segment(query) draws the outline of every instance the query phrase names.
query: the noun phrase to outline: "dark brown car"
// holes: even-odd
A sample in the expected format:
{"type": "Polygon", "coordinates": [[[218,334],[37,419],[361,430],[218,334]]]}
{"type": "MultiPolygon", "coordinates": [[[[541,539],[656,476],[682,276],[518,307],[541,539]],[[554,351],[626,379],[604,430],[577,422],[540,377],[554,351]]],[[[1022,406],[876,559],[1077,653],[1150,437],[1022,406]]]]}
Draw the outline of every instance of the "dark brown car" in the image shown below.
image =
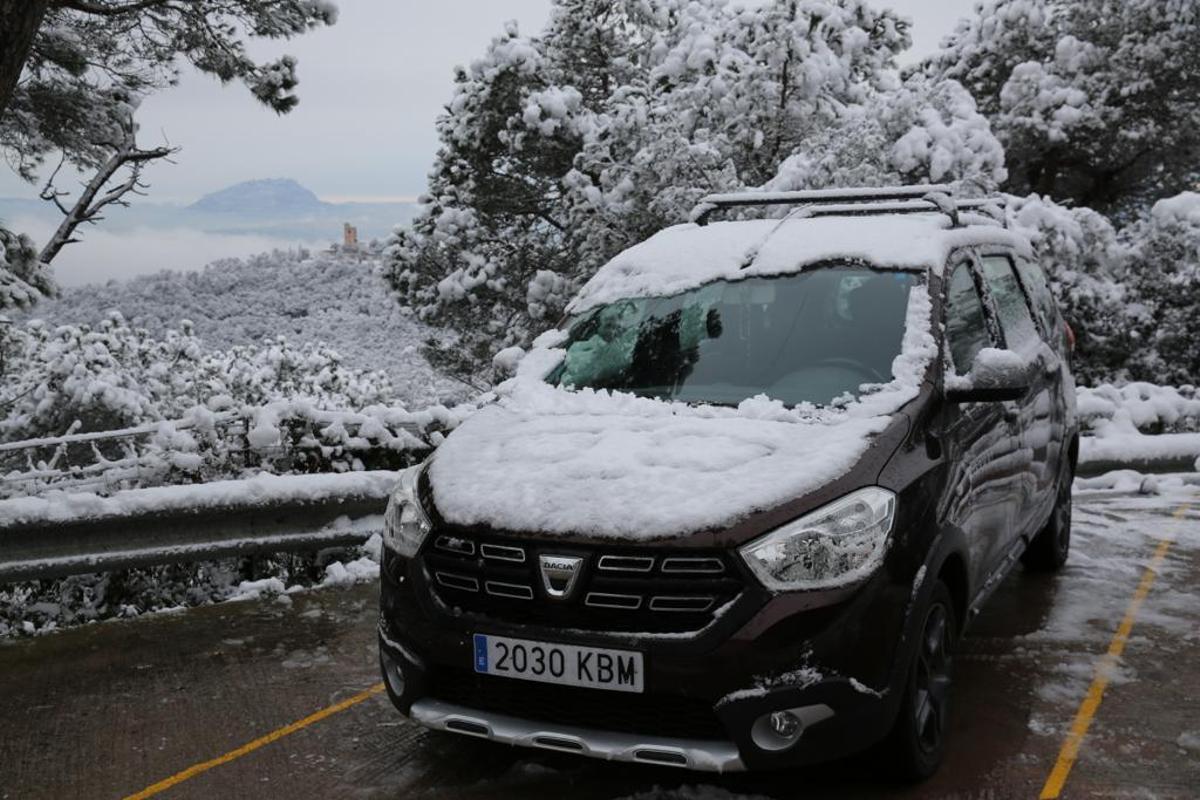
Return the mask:
{"type": "Polygon", "coordinates": [[[407,472],[389,507],[381,583],[380,653],[389,694],[399,710],[433,729],[607,759],[717,771],[785,767],[831,759],[884,741],[905,776],[926,777],[943,757],[956,640],[993,589],[1019,560],[1036,569],[1057,569],[1068,557],[1072,477],[1079,445],[1066,328],[1028,243],[985,214],[981,203],[955,203],[940,186],[713,198],[701,205],[693,224],[669,228],[606,266],[571,305],[565,328],[525,358],[515,383],[453,433],[428,463],[407,472]],[[786,218],[705,223],[710,212],[736,206],[778,204],[798,209],[786,218]]]}

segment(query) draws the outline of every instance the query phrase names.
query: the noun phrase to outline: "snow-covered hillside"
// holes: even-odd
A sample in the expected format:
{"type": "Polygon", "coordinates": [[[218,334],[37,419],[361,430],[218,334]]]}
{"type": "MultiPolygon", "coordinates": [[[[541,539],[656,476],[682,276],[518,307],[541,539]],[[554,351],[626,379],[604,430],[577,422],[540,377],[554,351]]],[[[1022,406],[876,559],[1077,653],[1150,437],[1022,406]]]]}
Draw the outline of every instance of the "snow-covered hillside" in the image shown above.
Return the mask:
{"type": "Polygon", "coordinates": [[[219,260],[198,273],[166,271],[129,280],[67,289],[59,300],[40,303],[26,316],[57,324],[98,324],[113,310],[119,311],[131,326],[145,328],[155,337],[180,326],[183,320],[192,320],[194,332],[208,349],[224,350],[282,336],[294,344],[324,342],[339,353],[348,367],[386,371],[398,393],[396,402],[415,409],[433,402],[459,400],[469,391],[464,385],[438,373],[419,352],[420,344],[434,333],[401,308],[382,279],[376,273],[376,261],[367,254],[291,251],[275,251],[244,259],[219,260]]]}

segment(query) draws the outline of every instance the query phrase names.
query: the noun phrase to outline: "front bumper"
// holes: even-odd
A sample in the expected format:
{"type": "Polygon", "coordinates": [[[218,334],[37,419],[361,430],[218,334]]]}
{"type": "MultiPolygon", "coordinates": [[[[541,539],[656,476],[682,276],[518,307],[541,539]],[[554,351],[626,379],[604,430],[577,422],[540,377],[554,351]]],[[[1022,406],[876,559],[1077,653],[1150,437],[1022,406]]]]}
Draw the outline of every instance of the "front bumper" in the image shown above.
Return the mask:
{"type": "Polygon", "coordinates": [[[868,747],[886,735],[897,713],[907,662],[905,644],[912,581],[890,579],[884,569],[861,586],[824,594],[745,596],[708,627],[690,636],[621,634],[560,629],[480,619],[433,603],[416,562],[387,565],[381,572],[380,655],[389,694],[399,710],[430,728],[520,745],[613,760],[718,772],[789,767],[833,759],[868,747]],[[646,657],[646,694],[618,696],[596,689],[563,690],[512,679],[472,675],[473,632],[564,643],[638,650],[646,657]],[[803,732],[795,743],[780,748],[760,734],[765,715],[790,709],[804,721],[803,732]],[[513,702],[496,704],[488,691],[503,688],[513,702]],[[454,675],[455,692],[445,690],[448,675],[454,675]],[[709,724],[689,722],[707,713],[709,724]]]}
{"type": "Polygon", "coordinates": [[[681,767],[699,771],[734,772],[745,769],[737,748],[732,742],[681,739],[596,730],[531,721],[493,712],[484,712],[427,698],[414,701],[410,709],[410,718],[427,727],[514,745],[571,753],[605,760],[681,767]]]}

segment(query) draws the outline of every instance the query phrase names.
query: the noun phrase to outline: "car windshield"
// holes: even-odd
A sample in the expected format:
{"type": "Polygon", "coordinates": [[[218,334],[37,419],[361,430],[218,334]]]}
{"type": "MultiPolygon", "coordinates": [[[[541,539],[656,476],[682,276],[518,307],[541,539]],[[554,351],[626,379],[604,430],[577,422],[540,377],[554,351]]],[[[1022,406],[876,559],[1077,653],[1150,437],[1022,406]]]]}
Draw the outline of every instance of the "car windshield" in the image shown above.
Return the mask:
{"type": "Polygon", "coordinates": [[[892,381],[892,362],[901,351],[909,291],[921,281],[919,273],[842,265],[821,267],[779,277],[717,281],[673,296],[625,299],[584,312],[571,321],[564,360],[546,379],[563,387],[618,390],[648,397],[692,403],[734,405],[761,393],[790,405],[805,403],[823,405],[858,397],[867,385],[892,381]]]}

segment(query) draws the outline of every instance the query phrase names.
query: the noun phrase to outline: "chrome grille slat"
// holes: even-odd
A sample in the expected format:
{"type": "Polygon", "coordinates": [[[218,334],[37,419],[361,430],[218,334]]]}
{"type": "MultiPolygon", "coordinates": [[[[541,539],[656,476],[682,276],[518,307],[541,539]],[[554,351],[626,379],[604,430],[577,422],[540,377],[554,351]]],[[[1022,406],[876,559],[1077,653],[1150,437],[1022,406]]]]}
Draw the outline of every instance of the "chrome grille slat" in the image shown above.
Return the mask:
{"type": "Polygon", "coordinates": [[[438,549],[458,555],[473,556],[476,551],[475,541],[447,535],[441,535],[435,541],[434,546],[438,549]]]}
{"type": "Polygon", "coordinates": [[[654,568],[655,558],[651,556],[626,556],[602,555],[597,563],[598,569],[602,571],[621,572],[644,573],[650,572],[654,568]]]}
{"type": "Polygon", "coordinates": [[[523,548],[513,546],[485,543],[480,546],[480,551],[482,556],[487,559],[517,563],[524,563],[526,560],[526,553],[523,548]]]}
{"type": "Polygon", "coordinates": [[[515,599],[526,600],[532,600],[534,596],[533,588],[527,585],[488,580],[485,583],[485,590],[490,595],[515,599]]]}
{"type": "Polygon", "coordinates": [[[477,579],[471,576],[439,571],[434,575],[439,584],[448,588],[464,591],[479,592],[479,583],[477,579]]]}
{"type": "Polygon", "coordinates": [[[689,613],[701,613],[709,610],[713,604],[713,598],[706,596],[674,596],[666,595],[652,597],[649,604],[650,610],[664,612],[689,613]]]}
{"type": "Polygon", "coordinates": [[[640,595],[623,594],[600,592],[589,592],[585,600],[585,604],[592,607],[625,610],[636,610],[641,607],[643,599],[640,595]]]}
{"type": "Polygon", "coordinates": [[[725,573],[725,565],[720,559],[709,557],[670,557],[663,560],[660,570],[665,574],[691,574],[716,575],[725,573]]]}

